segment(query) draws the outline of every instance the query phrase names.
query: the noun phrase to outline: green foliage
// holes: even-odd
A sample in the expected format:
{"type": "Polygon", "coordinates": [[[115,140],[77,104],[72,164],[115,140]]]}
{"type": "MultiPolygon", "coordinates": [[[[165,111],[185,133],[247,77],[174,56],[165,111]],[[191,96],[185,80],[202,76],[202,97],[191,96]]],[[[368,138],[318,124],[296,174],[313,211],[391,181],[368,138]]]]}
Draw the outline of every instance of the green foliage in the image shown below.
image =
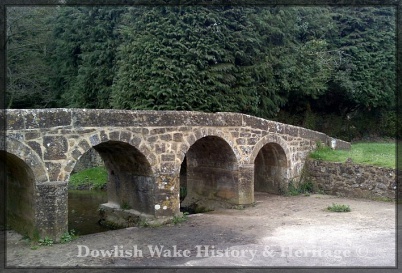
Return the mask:
{"type": "Polygon", "coordinates": [[[191,7],[151,7],[144,9],[133,8],[123,17],[121,31],[123,43],[119,46],[117,55],[118,59],[117,64],[118,68],[111,103],[114,108],[137,109],[172,110],[229,111],[269,115],[273,115],[284,101],[271,88],[272,73],[266,73],[269,65],[260,51],[261,44],[252,32],[252,24],[247,16],[255,10],[246,8],[189,6],[191,7]]]}
{"type": "Polygon", "coordinates": [[[54,242],[53,241],[53,240],[46,236],[47,237],[38,240],[38,244],[41,246],[52,246],[54,242]]]}
{"type": "Polygon", "coordinates": [[[72,189],[77,189],[81,187],[87,187],[91,189],[102,189],[107,183],[108,179],[108,175],[106,170],[104,166],[100,167],[96,167],[84,170],[77,173],[72,174],[70,177],[69,184],[69,188],[72,189]]]}
{"type": "Polygon", "coordinates": [[[148,227],[152,226],[150,224],[146,218],[143,218],[138,222],[138,226],[141,227],[148,227]]]}
{"type": "Polygon", "coordinates": [[[66,6],[54,8],[17,7],[8,9],[7,50],[7,105],[14,108],[70,107],[167,110],[232,111],[255,115],[260,117],[281,119],[284,112],[288,113],[289,123],[313,129],[331,132],[344,139],[363,138],[366,124],[379,124],[381,134],[392,136],[396,135],[395,116],[387,113],[395,111],[395,55],[395,9],[391,7],[361,7],[241,6],[161,5],[124,7],[114,6],[66,6]]]}
{"type": "Polygon", "coordinates": [[[308,195],[314,192],[314,184],[310,181],[300,181],[300,182],[296,184],[294,181],[290,181],[289,185],[288,183],[288,188],[285,194],[291,196],[296,196],[301,194],[308,195]]]}
{"type": "Polygon", "coordinates": [[[7,7],[7,87],[5,96],[7,108],[33,108],[54,107],[56,102],[56,95],[50,85],[49,78],[53,76],[54,72],[49,65],[48,58],[52,53],[49,43],[51,42],[51,23],[54,19],[55,9],[43,7],[31,7],[7,7]]]}
{"type": "Polygon", "coordinates": [[[334,44],[343,49],[344,54],[351,57],[343,67],[343,71],[350,69],[349,77],[340,80],[340,84],[347,93],[350,100],[360,107],[369,110],[380,107],[389,109],[395,105],[395,100],[396,80],[395,75],[396,63],[395,54],[396,50],[395,43],[395,25],[393,21],[395,17],[395,10],[390,8],[383,7],[377,8],[363,7],[365,8],[334,8],[334,17],[338,27],[340,35],[334,44]],[[341,84],[345,80],[349,81],[353,84],[341,84]]]}
{"type": "Polygon", "coordinates": [[[130,204],[125,200],[123,200],[121,205],[120,206],[121,209],[126,210],[130,210],[131,208],[130,204]]]}
{"type": "Polygon", "coordinates": [[[69,107],[96,108],[110,108],[109,101],[114,75],[115,56],[117,45],[119,41],[116,29],[123,8],[97,7],[64,7],[59,9],[59,13],[55,21],[53,31],[55,39],[52,44],[54,51],[52,58],[53,69],[57,72],[57,76],[51,79],[55,87],[62,90],[60,104],[69,107]]]}
{"type": "Polygon", "coordinates": [[[327,146],[321,147],[310,153],[310,157],[314,159],[321,160],[336,162],[344,162],[350,158],[353,163],[359,164],[372,165],[391,168],[395,168],[396,164],[395,160],[396,156],[396,143],[356,143],[351,145],[352,146],[350,151],[344,150],[333,150],[327,146]]]}
{"type": "Polygon", "coordinates": [[[351,210],[349,206],[350,205],[338,204],[333,203],[332,205],[327,207],[327,210],[334,212],[350,212],[351,210]]]}
{"type": "Polygon", "coordinates": [[[63,243],[68,243],[72,241],[78,237],[75,233],[75,230],[71,230],[68,232],[66,232],[61,236],[60,243],[65,244],[63,243]]]}
{"type": "Polygon", "coordinates": [[[176,215],[172,218],[172,222],[174,225],[187,221],[189,213],[188,212],[184,212],[182,216],[176,216],[176,215]]]}

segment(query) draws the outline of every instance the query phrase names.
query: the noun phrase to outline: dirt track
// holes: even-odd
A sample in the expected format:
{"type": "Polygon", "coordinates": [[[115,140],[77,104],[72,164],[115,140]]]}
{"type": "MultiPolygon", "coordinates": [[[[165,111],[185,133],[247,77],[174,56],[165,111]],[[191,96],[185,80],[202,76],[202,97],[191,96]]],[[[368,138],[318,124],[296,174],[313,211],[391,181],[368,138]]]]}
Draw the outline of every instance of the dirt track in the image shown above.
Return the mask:
{"type": "Polygon", "coordinates": [[[207,213],[191,215],[187,221],[177,225],[148,228],[130,228],[82,236],[67,244],[58,244],[31,250],[30,245],[17,234],[11,231],[7,232],[6,266],[26,266],[99,267],[202,266],[210,267],[221,266],[245,266],[249,267],[276,266],[395,266],[395,204],[390,202],[382,202],[354,199],[348,199],[325,195],[318,195],[289,197],[256,193],[256,206],[240,210],[219,210],[207,213]],[[324,209],[333,203],[350,205],[352,211],[347,213],[333,213],[324,209]],[[111,257],[102,257],[102,252],[111,257]],[[159,255],[157,249],[161,250],[163,245],[163,249],[159,255]],[[208,248],[207,255],[204,249],[208,248]]]}

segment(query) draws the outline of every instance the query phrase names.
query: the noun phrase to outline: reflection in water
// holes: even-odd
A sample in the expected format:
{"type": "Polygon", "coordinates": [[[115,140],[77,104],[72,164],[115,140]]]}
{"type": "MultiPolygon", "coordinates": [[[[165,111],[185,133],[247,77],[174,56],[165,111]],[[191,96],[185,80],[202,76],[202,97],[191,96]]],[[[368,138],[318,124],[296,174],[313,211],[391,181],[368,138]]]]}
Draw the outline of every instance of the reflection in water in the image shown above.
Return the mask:
{"type": "Polygon", "coordinates": [[[82,235],[107,231],[109,229],[105,227],[98,224],[99,219],[100,221],[99,212],[99,205],[103,203],[107,203],[107,191],[85,190],[69,190],[68,197],[68,230],[75,230],[75,234],[82,235]]]}

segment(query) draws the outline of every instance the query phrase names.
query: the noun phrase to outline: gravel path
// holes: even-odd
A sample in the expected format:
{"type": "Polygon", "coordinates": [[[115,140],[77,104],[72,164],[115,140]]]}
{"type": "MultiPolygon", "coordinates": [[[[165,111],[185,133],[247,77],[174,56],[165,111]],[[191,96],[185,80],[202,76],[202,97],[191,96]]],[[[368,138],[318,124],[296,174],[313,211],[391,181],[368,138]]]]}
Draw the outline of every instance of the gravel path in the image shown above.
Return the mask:
{"type": "Polygon", "coordinates": [[[240,210],[233,209],[216,211],[200,214],[190,215],[187,221],[176,225],[147,228],[129,228],[82,236],[67,244],[57,244],[32,250],[29,243],[21,239],[21,236],[11,231],[7,231],[6,266],[21,267],[55,266],[60,267],[151,267],[172,266],[176,267],[189,266],[204,267],[235,266],[246,267],[331,266],[394,266],[396,261],[395,252],[396,236],[395,227],[396,209],[394,203],[342,198],[326,195],[295,196],[289,197],[257,193],[255,206],[240,210]],[[349,205],[352,211],[347,213],[334,213],[324,209],[333,203],[349,205]]]}

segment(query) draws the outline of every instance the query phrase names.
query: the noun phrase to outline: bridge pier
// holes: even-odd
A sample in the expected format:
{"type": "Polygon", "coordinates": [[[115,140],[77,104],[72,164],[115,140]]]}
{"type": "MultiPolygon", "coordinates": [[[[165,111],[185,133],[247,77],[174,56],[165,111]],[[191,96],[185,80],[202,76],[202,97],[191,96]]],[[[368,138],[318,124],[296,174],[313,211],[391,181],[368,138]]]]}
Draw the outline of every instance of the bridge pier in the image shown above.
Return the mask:
{"type": "Polygon", "coordinates": [[[241,205],[245,205],[252,204],[254,201],[254,164],[244,164],[239,166],[239,199],[238,204],[241,205]]]}
{"type": "Polygon", "coordinates": [[[38,236],[41,238],[48,237],[52,239],[56,242],[58,242],[63,234],[68,231],[68,191],[67,182],[63,181],[55,181],[51,182],[47,182],[36,185],[36,215],[35,228],[36,230],[34,236],[38,236]]]}
{"type": "Polygon", "coordinates": [[[146,195],[140,195],[136,202],[144,202],[145,198],[147,203],[152,202],[152,207],[147,210],[141,210],[140,206],[132,207],[128,206],[126,207],[122,204],[112,201],[109,195],[109,202],[105,204],[100,204],[101,217],[106,225],[115,227],[126,227],[135,226],[144,221],[150,223],[162,223],[171,219],[172,217],[180,214],[179,181],[179,173],[173,173],[171,174],[156,174],[152,179],[154,183],[152,192],[146,192],[146,195]],[[152,196],[152,200],[147,197],[152,196]]]}
{"type": "Polygon", "coordinates": [[[171,174],[161,174],[156,178],[155,199],[155,207],[154,205],[155,213],[155,217],[158,218],[171,217],[180,213],[180,200],[179,196],[180,188],[179,173],[173,173],[171,174]]]}

